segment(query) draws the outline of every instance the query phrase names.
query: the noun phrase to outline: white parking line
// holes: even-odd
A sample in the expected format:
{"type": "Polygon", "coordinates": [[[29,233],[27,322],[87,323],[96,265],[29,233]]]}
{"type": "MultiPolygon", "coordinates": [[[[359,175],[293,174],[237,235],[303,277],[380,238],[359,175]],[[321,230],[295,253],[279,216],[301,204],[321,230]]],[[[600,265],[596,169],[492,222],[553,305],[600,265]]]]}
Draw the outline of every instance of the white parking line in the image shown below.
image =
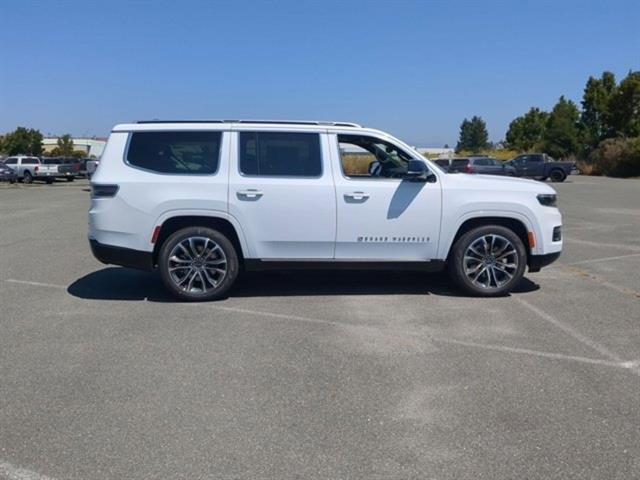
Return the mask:
{"type": "Polygon", "coordinates": [[[40,474],[36,472],[21,468],[15,466],[9,463],[0,461],[0,480],[54,480],[53,478],[45,475],[40,474]]]}
{"type": "Polygon", "coordinates": [[[6,279],[5,281],[10,283],[30,285],[33,286],[53,288],[60,289],[67,289],[67,286],[54,284],[37,282],[21,280],[13,279],[6,279]]]}
{"type": "MultiPolygon", "coordinates": [[[[419,340],[424,340],[490,350],[571,361],[622,368],[640,375],[640,361],[624,361],[618,356],[601,345],[589,339],[545,312],[518,297],[513,298],[540,317],[564,331],[578,341],[592,348],[610,360],[591,358],[513,347],[472,342],[437,336],[418,336],[411,334],[406,335],[419,340]]],[[[324,319],[250,309],[226,306],[209,303],[188,303],[184,305],[210,308],[223,311],[246,314],[292,321],[325,325],[340,328],[347,328],[353,325],[324,319]]],[[[12,279],[5,279],[6,282],[61,289],[66,289],[66,286],[60,285],[12,279]]]]}
{"type": "Polygon", "coordinates": [[[529,349],[509,347],[505,346],[463,341],[454,339],[434,338],[433,340],[437,342],[447,343],[489,350],[499,351],[509,353],[516,353],[540,357],[558,359],[593,364],[624,368],[633,368],[637,362],[616,362],[607,360],[597,359],[547,352],[533,350],[529,349]]]}
{"type": "Polygon", "coordinates": [[[320,324],[343,328],[347,326],[343,323],[322,319],[294,315],[260,311],[234,307],[228,307],[212,304],[202,304],[192,303],[188,305],[201,306],[203,305],[214,308],[218,310],[228,311],[238,313],[242,313],[261,316],[308,323],[320,324]]]}
{"type": "Polygon", "coordinates": [[[640,251],[640,247],[639,246],[623,244],[615,243],[607,243],[587,240],[570,237],[566,237],[563,241],[570,243],[575,243],[584,245],[588,245],[598,247],[606,247],[615,249],[626,250],[636,252],[640,251]]]}
{"type": "Polygon", "coordinates": [[[539,308],[524,300],[516,296],[515,300],[537,315],[537,316],[559,328],[579,342],[591,348],[604,356],[617,363],[623,363],[623,360],[617,355],[598,343],[588,338],[569,326],[539,308]]]}
{"type": "Polygon", "coordinates": [[[606,257],[593,259],[589,259],[581,261],[569,263],[568,265],[572,266],[585,264],[596,263],[606,261],[610,261],[629,258],[632,257],[639,257],[640,253],[635,253],[637,254],[619,255],[621,256],[606,257]]]}

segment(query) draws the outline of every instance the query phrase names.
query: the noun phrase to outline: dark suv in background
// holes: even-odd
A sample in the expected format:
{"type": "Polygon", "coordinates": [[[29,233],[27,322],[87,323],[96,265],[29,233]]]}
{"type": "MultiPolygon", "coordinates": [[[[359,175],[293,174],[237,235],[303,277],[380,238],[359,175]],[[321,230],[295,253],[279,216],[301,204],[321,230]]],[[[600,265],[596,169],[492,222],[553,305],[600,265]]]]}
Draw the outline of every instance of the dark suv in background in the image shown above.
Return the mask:
{"type": "Polygon", "coordinates": [[[471,173],[497,175],[515,176],[516,174],[515,168],[493,157],[481,156],[473,156],[466,158],[453,158],[448,170],[449,173],[471,173]]]}

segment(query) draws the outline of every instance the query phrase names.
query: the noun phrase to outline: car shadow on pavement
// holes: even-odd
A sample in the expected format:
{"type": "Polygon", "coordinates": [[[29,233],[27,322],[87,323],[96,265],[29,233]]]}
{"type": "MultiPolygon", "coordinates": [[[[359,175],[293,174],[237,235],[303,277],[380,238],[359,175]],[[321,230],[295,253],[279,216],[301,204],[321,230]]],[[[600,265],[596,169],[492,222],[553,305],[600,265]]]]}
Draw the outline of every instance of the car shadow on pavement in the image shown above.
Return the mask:
{"type": "MultiPolygon", "coordinates": [[[[278,271],[244,272],[228,296],[232,298],[256,297],[355,295],[431,295],[457,297],[465,297],[450,281],[445,273],[430,273],[410,271],[308,270],[295,270],[293,271],[278,271]]],[[[176,302],[165,289],[157,274],[119,267],[108,267],[89,274],[77,280],[67,288],[68,293],[78,298],[100,300],[140,301],[145,300],[156,302],[176,302]]],[[[525,293],[538,290],[540,286],[525,277],[512,293],[525,293]]]]}

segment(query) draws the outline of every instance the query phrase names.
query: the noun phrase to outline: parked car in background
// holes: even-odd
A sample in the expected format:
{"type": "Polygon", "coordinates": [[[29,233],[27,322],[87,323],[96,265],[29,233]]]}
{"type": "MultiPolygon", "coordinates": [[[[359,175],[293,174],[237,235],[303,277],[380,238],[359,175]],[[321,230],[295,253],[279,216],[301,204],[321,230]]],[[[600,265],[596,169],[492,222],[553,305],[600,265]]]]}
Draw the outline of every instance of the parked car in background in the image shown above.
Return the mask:
{"type": "Polygon", "coordinates": [[[91,179],[96,170],[99,165],[100,161],[95,159],[91,159],[86,162],[86,175],[88,179],[91,179]]]}
{"type": "Polygon", "coordinates": [[[78,159],[71,157],[42,157],[41,160],[44,164],[49,165],[57,165],[58,171],[60,174],[60,178],[65,178],[69,182],[73,181],[78,174],[79,176],[80,166],[80,162],[78,159]]]}
{"type": "Polygon", "coordinates": [[[58,170],[58,165],[43,164],[40,158],[31,156],[23,156],[19,155],[6,158],[4,163],[14,170],[19,180],[27,184],[31,183],[35,180],[42,180],[49,184],[53,183],[56,178],[62,177],[58,170]]]}
{"type": "Polygon", "coordinates": [[[92,160],[93,159],[88,158],[84,158],[80,160],[80,166],[78,174],[79,177],[84,178],[88,178],[87,165],[88,162],[92,160]]]}
{"type": "Polygon", "coordinates": [[[451,159],[443,158],[445,159],[436,159],[432,161],[439,166],[446,172],[448,172],[450,167],[451,159]]]}
{"type": "Polygon", "coordinates": [[[466,158],[459,158],[453,159],[448,171],[451,173],[471,173],[495,175],[512,176],[516,176],[515,168],[493,157],[479,156],[473,156],[466,158]]]}
{"type": "Polygon", "coordinates": [[[515,168],[516,176],[538,178],[545,181],[548,177],[552,182],[563,182],[575,167],[575,162],[565,161],[557,161],[548,155],[541,153],[519,155],[506,163],[515,168]]]}
{"type": "Polygon", "coordinates": [[[4,163],[0,163],[0,182],[5,182],[15,183],[17,180],[17,176],[14,170],[10,167],[4,163]]]}

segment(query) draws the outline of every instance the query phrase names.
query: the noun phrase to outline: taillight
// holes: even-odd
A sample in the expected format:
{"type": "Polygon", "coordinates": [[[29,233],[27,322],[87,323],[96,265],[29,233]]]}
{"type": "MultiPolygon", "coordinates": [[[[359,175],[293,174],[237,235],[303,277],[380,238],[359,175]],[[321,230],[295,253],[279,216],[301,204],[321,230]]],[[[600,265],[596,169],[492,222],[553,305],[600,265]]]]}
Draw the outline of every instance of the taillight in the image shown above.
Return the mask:
{"type": "Polygon", "coordinates": [[[34,171],[36,174],[39,170],[39,167],[37,166],[34,167],[34,171]]]}
{"type": "Polygon", "coordinates": [[[466,164],[468,165],[465,165],[464,170],[465,173],[473,173],[473,169],[470,164],[466,164]]]}
{"type": "Polygon", "coordinates": [[[91,188],[91,194],[92,198],[105,198],[114,197],[119,189],[119,185],[97,185],[93,184],[91,188]]]}

